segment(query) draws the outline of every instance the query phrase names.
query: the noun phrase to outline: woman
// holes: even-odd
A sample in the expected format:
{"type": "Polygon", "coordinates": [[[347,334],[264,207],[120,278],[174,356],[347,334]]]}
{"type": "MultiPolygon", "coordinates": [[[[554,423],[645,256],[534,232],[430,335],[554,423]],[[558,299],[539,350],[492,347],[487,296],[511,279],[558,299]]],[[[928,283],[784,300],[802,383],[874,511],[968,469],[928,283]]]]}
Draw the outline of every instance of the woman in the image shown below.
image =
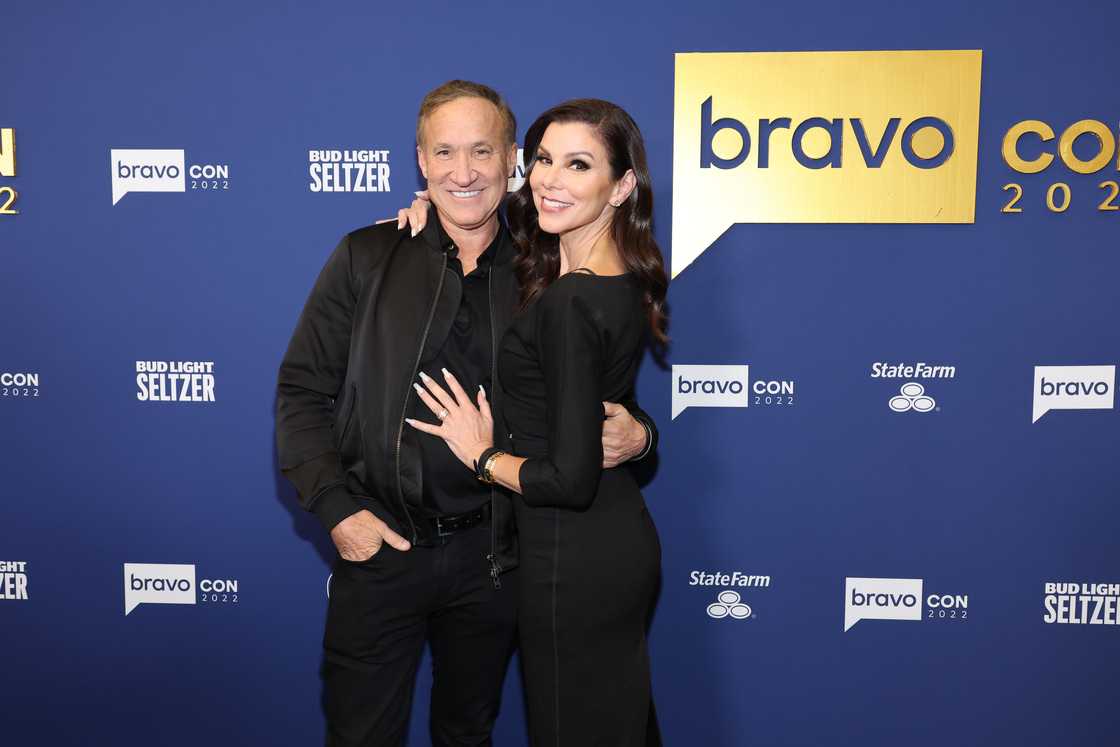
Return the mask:
{"type": "Polygon", "coordinates": [[[514,490],[521,551],[519,622],[532,745],[620,747],[661,744],[652,703],[645,629],[656,591],[660,567],[660,546],[656,531],[634,479],[626,468],[601,469],[603,401],[617,401],[630,394],[647,334],[659,345],[666,343],[664,303],[667,279],[651,229],[652,193],[640,131],[626,112],[609,102],[587,99],[567,102],[544,113],[528,130],[524,149],[531,157],[525,185],[509,199],[508,224],[518,246],[517,274],[521,284],[523,310],[504,337],[499,348],[498,373],[507,393],[500,418],[500,449],[493,446],[494,421],[483,390],[477,393],[477,406],[449,372],[442,375],[446,388],[424,373],[416,391],[441,422],[437,425],[410,420],[412,427],[444,438],[455,455],[482,478],[514,490]]]}

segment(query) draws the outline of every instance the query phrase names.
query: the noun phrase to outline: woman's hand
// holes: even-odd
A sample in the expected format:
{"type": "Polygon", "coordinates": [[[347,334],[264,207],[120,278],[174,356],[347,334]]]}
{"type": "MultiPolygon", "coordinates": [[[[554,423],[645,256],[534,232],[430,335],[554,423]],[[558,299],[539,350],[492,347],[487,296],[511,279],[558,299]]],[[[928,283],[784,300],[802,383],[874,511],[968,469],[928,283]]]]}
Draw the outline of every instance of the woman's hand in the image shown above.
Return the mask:
{"type": "Polygon", "coordinates": [[[427,190],[415,192],[416,197],[409,208],[399,210],[397,218],[398,230],[411,226],[411,236],[415,237],[426,225],[430,203],[427,190]]]}
{"type": "Polygon", "coordinates": [[[473,471],[477,460],[485,450],[493,445],[493,420],[490,407],[484,391],[480,385],[477,397],[477,407],[452,374],[443,368],[443,375],[451,394],[425,373],[419,373],[424,386],[414,383],[414,387],[423,402],[441,422],[437,425],[407,418],[409,425],[416,429],[442,438],[448,445],[453,454],[466,466],[473,471]]]}

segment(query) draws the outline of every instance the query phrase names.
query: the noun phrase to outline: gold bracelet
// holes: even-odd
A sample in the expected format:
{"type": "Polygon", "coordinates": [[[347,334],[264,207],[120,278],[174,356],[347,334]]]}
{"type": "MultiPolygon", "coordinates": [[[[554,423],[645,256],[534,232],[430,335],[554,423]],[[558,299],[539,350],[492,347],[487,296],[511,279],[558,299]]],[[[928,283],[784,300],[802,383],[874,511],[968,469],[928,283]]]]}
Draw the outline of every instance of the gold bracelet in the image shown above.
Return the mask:
{"type": "Polygon", "coordinates": [[[495,484],[496,482],[492,473],[492,469],[497,459],[506,453],[502,451],[496,451],[489,456],[484,465],[482,470],[483,476],[483,481],[489,484],[495,484]]]}

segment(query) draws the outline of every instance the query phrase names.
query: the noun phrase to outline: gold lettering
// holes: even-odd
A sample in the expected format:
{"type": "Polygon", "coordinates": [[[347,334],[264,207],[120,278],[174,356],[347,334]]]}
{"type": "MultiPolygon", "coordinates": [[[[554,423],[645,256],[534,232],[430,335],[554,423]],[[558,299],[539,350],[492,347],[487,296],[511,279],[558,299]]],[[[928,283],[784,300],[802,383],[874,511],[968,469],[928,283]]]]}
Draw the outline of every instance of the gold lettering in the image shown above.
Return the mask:
{"type": "Polygon", "coordinates": [[[0,215],[15,215],[20,212],[12,207],[18,197],[18,193],[13,188],[8,186],[0,187],[0,215]]]}
{"type": "Polygon", "coordinates": [[[1020,157],[1017,150],[1018,141],[1026,132],[1038,134],[1043,142],[1048,142],[1056,136],[1053,130],[1047,123],[1037,120],[1024,120],[1013,125],[1004,136],[1002,147],[1002,154],[1005,161],[1011,168],[1021,173],[1033,174],[1045,170],[1054,160],[1054,154],[1044,152],[1036,160],[1028,161],[1020,157]]]}
{"type": "Polygon", "coordinates": [[[1071,198],[1070,188],[1067,183],[1060,182],[1050,185],[1046,195],[1046,202],[1047,206],[1050,211],[1059,213],[1064,212],[1068,209],[1071,198]],[[1063,196],[1060,205],[1055,201],[1055,193],[1061,192],[1063,196]]]}
{"type": "Polygon", "coordinates": [[[1117,195],[1120,195],[1120,183],[1110,180],[1098,184],[1099,188],[1109,190],[1109,194],[1105,198],[1098,206],[1098,210],[1103,211],[1120,211],[1120,205],[1116,204],[1117,195]]]}
{"type": "Polygon", "coordinates": [[[0,128],[0,175],[7,177],[16,177],[15,149],[15,132],[13,128],[0,128]]]}
{"type": "Polygon", "coordinates": [[[1014,194],[1011,199],[1000,211],[1004,213],[1021,213],[1023,208],[1015,206],[1021,198],[1023,193],[1021,185],[1014,183],[1010,183],[1003,186],[1003,191],[1013,190],[1014,194]]]}
{"type": "Polygon", "coordinates": [[[1099,121],[1090,119],[1085,119],[1074,123],[1063,132],[1059,142],[1059,150],[1062,160],[1070,170],[1082,174],[1094,173],[1105,167],[1110,161],[1116,145],[1116,141],[1113,134],[1105,124],[1099,121]],[[1092,134],[1098,139],[1099,150],[1096,156],[1088,161],[1084,161],[1077,157],[1073,150],[1074,141],[1082,134],[1092,134]]]}

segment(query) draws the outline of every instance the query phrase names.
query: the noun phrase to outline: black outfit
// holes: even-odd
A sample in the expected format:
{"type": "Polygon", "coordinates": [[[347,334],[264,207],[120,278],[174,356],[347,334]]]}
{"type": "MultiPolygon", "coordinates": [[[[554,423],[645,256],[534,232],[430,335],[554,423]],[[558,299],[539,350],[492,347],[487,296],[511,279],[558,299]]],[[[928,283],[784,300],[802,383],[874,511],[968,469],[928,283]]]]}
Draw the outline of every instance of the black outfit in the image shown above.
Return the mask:
{"type": "Polygon", "coordinates": [[[533,747],[637,747],[661,744],[651,697],[649,662],[645,633],[660,573],[660,542],[637,485],[626,466],[603,470],[600,432],[604,415],[602,402],[631,399],[646,326],[640,291],[632,275],[591,276],[576,272],[560,277],[517,319],[504,337],[499,352],[499,376],[504,387],[503,416],[509,430],[508,445],[514,454],[528,458],[519,470],[522,495],[515,500],[520,550],[520,637],[533,747]]]}
{"type": "MultiPolygon", "coordinates": [[[[415,238],[390,223],[361,228],[345,236],[330,256],[305,305],[279,371],[276,430],[280,469],[295,484],[303,507],[316,513],[327,530],[355,512],[366,508],[413,544],[405,554],[385,545],[369,560],[354,564],[336,556],[324,643],[324,706],[328,719],[328,745],[401,745],[410,707],[413,677],[426,635],[431,642],[435,672],[431,720],[436,745],[488,745],[515,631],[518,558],[511,500],[505,492],[478,485],[456,459],[452,476],[447,445],[406,425],[403,418],[416,413],[413,384],[422,365],[459,360],[461,381],[485,383],[492,408],[500,408],[504,393],[494,374],[494,339],[508,328],[519,299],[508,232],[501,228],[479,277],[485,281],[486,297],[462,274],[433,207],[425,229],[415,238]],[[463,336],[453,333],[466,305],[471,327],[463,336]],[[425,491],[425,483],[446,482],[448,489],[425,491]],[[480,524],[449,535],[447,530],[480,520],[480,524]],[[461,506],[467,521],[444,514],[461,506]],[[481,349],[488,363],[477,371],[481,349]],[[471,511],[481,500],[483,512],[471,511]]],[[[654,425],[632,402],[623,402],[650,430],[652,444],[657,439],[654,425]]]]}
{"type": "MultiPolygon", "coordinates": [[[[438,237],[448,258],[446,283],[461,287],[459,304],[447,336],[442,341],[430,336],[421,357],[420,370],[433,377],[446,389],[441,370],[445,368],[454,374],[465,391],[473,395],[481,384],[489,392],[491,388],[494,344],[489,305],[489,271],[499,247],[508,248],[508,232],[503,229],[498,232],[488,248],[479,256],[476,268],[465,277],[458,251],[437,221],[438,237]]],[[[453,454],[444,440],[434,435],[412,432],[421,451],[422,487],[420,504],[410,503],[409,508],[416,508],[426,516],[460,514],[480,507],[490,499],[490,487],[476,479],[453,454]]],[[[412,397],[409,417],[426,422],[436,422],[433,414],[419,397],[412,397]]]]}
{"type": "Polygon", "coordinates": [[[453,535],[442,547],[416,547],[403,553],[386,544],[369,561],[358,563],[338,559],[331,580],[322,669],[328,746],[404,745],[418,665],[425,641],[430,640],[434,672],[431,696],[430,728],[433,745],[491,745],[490,733],[498,713],[502,686],[516,637],[518,570],[503,575],[501,589],[494,588],[484,566],[490,538],[487,526],[478,526],[453,535]]]}

